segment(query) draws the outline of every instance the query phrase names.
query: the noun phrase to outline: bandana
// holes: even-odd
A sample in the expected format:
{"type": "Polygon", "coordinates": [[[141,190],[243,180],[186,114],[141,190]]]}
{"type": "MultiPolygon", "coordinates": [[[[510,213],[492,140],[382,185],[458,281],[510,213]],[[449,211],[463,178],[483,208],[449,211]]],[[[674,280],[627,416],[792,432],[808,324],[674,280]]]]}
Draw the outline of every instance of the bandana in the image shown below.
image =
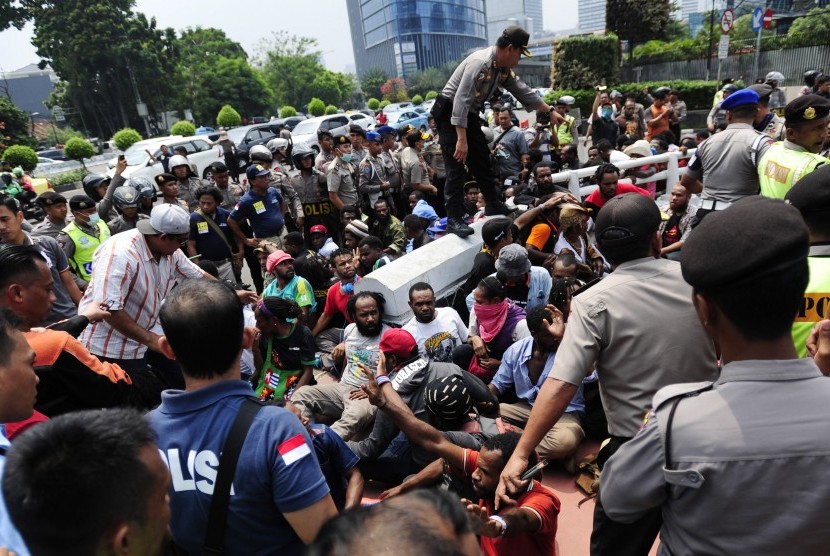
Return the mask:
{"type": "Polygon", "coordinates": [[[473,307],[479,326],[479,335],[485,343],[489,343],[499,334],[505,323],[509,306],[509,300],[505,299],[501,303],[488,305],[483,305],[475,302],[473,307]]]}

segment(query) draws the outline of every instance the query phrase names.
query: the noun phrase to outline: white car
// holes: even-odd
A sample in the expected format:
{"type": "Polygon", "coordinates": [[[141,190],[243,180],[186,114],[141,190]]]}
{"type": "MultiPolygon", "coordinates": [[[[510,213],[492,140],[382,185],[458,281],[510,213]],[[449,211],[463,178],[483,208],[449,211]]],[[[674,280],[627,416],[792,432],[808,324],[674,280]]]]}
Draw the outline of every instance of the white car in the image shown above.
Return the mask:
{"type": "MultiPolygon", "coordinates": [[[[126,178],[134,176],[146,177],[150,179],[164,172],[163,165],[156,158],[161,152],[161,145],[167,145],[171,154],[174,154],[174,148],[182,146],[186,149],[188,161],[195,169],[197,176],[203,179],[207,179],[209,175],[209,167],[211,163],[223,160],[221,148],[215,147],[206,135],[188,137],[178,136],[170,136],[139,141],[131,146],[123,153],[126,158],[128,166],[122,175],[126,178]]],[[[109,169],[108,176],[114,175],[114,168],[117,161],[117,157],[110,160],[108,164],[109,169]]]]}
{"type": "MultiPolygon", "coordinates": [[[[307,119],[301,122],[297,125],[291,133],[294,145],[305,145],[319,153],[320,149],[317,138],[317,134],[319,130],[327,130],[333,133],[340,132],[348,133],[348,127],[352,121],[347,114],[334,114],[307,119]]],[[[356,116],[359,114],[353,114],[350,116],[356,116]]]]}
{"type": "Polygon", "coordinates": [[[415,107],[412,102],[403,102],[399,103],[395,103],[389,104],[383,108],[383,113],[388,114],[405,110],[411,110],[415,107]]]}
{"type": "Polygon", "coordinates": [[[363,113],[358,112],[354,113],[345,114],[348,116],[350,125],[357,125],[361,127],[364,131],[369,131],[374,128],[376,123],[374,119],[370,116],[363,113]]]}

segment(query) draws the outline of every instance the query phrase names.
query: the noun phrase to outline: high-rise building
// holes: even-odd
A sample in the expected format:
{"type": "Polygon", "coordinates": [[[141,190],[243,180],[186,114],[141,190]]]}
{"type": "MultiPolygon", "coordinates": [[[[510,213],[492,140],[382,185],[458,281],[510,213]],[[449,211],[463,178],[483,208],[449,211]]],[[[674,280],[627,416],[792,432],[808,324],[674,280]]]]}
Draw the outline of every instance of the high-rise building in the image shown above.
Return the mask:
{"type": "Polygon", "coordinates": [[[487,30],[488,42],[493,44],[506,27],[513,25],[521,26],[530,34],[532,38],[539,37],[544,33],[542,0],[486,0],[487,30]]]}
{"type": "Polygon", "coordinates": [[[362,77],[371,67],[379,67],[391,76],[405,77],[419,70],[438,66],[462,58],[467,52],[487,45],[485,0],[347,0],[348,13],[357,72],[362,77]]]}
{"type": "Polygon", "coordinates": [[[606,18],[606,0],[580,0],[578,4],[578,25],[580,33],[591,33],[605,30],[606,18]]]}

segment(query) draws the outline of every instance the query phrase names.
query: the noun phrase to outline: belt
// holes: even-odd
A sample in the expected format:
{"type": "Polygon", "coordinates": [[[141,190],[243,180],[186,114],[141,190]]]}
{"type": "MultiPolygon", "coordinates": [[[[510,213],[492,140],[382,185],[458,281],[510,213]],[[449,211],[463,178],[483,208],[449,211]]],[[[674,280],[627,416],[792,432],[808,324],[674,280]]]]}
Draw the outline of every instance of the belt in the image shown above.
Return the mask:
{"type": "Polygon", "coordinates": [[[707,199],[701,201],[699,208],[705,210],[712,210],[716,211],[723,210],[727,208],[733,204],[728,202],[711,199],[707,199]]]}

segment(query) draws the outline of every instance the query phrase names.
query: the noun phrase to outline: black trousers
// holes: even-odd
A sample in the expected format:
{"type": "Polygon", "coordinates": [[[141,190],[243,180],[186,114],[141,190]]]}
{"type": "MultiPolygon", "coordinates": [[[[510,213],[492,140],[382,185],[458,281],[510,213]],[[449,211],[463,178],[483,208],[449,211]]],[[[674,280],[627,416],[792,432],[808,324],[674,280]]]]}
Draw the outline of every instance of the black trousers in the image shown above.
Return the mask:
{"type": "Polygon", "coordinates": [[[453,156],[456,148],[457,136],[455,126],[450,122],[451,110],[451,105],[440,116],[436,121],[439,130],[440,144],[445,166],[446,176],[444,187],[444,193],[447,217],[458,220],[462,219],[464,211],[464,193],[463,188],[468,176],[468,170],[474,177],[488,204],[497,201],[499,196],[495,186],[496,178],[492,169],[490,150],[480,126],[478,113],[468,113],[467,126],[467,138],[468,150],[466,165],[459,163],[453,156]]]}

